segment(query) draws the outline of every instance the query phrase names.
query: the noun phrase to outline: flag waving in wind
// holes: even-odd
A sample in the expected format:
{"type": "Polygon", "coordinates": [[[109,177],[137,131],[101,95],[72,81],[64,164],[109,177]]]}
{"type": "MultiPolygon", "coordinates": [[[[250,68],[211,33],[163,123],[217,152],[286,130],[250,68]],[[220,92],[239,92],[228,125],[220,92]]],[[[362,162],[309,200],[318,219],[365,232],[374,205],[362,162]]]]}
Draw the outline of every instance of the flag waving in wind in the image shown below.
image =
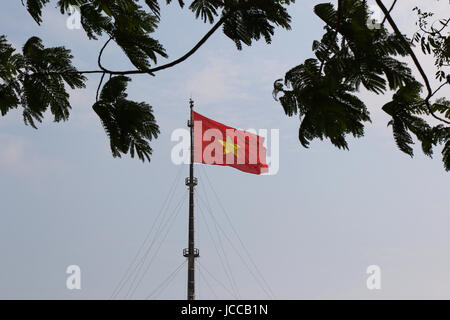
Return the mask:
{"type": "Polygon", "coordinates": [[[194,162],[215,165],[230,166],[247,173],[259,174],[268,172],[268,166],[266,163],[266,148],[263,146],[264,142],[264,138],[255,134],[230,127],[203,116],[193,110],[194,132],[194,162]]]}

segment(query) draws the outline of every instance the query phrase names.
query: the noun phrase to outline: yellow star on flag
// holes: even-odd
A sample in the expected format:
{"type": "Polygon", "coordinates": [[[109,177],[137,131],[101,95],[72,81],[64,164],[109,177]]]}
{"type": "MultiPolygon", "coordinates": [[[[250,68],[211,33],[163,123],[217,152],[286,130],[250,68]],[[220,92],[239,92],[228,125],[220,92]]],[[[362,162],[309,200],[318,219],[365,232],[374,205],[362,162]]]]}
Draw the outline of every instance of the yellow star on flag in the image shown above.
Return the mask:
{"type": "Polygon", "coordinates": [[[232,153],[237,156],[237,149],[241,147],[237,144],[234,144],[230,137],[228,135],[227,138],[226,142],[222,140],[219,139],[219,142],[224,146],[225,150],[224,149],[225,154],[232,153]]]}

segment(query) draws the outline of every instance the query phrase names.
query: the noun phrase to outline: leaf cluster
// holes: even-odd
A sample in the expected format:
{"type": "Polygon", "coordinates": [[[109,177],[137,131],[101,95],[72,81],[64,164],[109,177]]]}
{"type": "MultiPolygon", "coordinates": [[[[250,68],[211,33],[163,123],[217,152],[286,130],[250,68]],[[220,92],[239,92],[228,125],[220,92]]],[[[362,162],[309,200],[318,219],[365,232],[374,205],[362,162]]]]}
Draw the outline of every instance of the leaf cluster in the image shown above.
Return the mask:
{"type": "MultiPolygon", "coordinates": [[[[355,137],[363,137],[365,123],[370,122],[370,115],[364,102],[357,98],[356,94],[362,87],[377,94],[385,94],[389,89],[395,92],[391,101],[381,108],[392,117],[388,124],[393,130],[394,139],[399,149],[413,157],[414,136],[421,144],[423,152],[432,157],[434,145],[444,144],[443,157],[445,169],[450,170],[450,155],[449,128],[440,125],[433,127],[423,118],[431,113],[421,95],[422,85],[414,79],[408,66],[397,58],[407,56],[409,43],[395,34],[389,33],[383,25],[379,29],[370,28],[367,22],[370,18],[370,12],[365,2],[360,0],[340,0],[337,9],[332,3],[323,3],[315,6],[314,11],[326,24],[324,35],[320,41],[314,41],[312,47],[316,57],[309,59],[286,73],[284,79],[278,79],[274,84],[274,98],[278,98],[287,116],[298,114],[300,119],[299,140],[304,147],[308,147],[311,141],[316,138],[323,139],[328,138],[337,148],[348,149],[346,136],[350,134],[355,137]]],[[[448,120],[450,115],[449,102],[445,99],[438,99],[431,107],[431,111],[443,113],[448,120]]]]}
{"type": "Polygon", "coordinates": [[[70,51],[62,47],[45,48],[38,37],[32,37],[24,45],[21,53],[17,53],[7,41],[3,34],[0,38],[0,111],[3,117],[12,109],[21,107],[25,124],[29,124],[36,129],[36,122],[42,122],[45,111],[50,108],[56,122],[68,120],[70,111],[69,95],[66,87],[73,89],[85,87],[85,77],[78,72],[71,62],[72,58],[70,51]]]}
{"type": "Polygon", "coordinates": [[[109,138],[111,150],[114,157],[121,157],[121,153],[126,154],[129,152],[131,157],[138,156],[142,161],[146,160],[150,161],[150,157],[152,150],[148,142],[157,137],[160,131],[154,117],[152,107],[144,102],[135,102],[127,99],[126,88],[128,83],[131,79],[124,76],[117,76],[111,78],[104,86],[101,92],[99,100],[93,105],[93,109],[99,117],[109,138]]]}

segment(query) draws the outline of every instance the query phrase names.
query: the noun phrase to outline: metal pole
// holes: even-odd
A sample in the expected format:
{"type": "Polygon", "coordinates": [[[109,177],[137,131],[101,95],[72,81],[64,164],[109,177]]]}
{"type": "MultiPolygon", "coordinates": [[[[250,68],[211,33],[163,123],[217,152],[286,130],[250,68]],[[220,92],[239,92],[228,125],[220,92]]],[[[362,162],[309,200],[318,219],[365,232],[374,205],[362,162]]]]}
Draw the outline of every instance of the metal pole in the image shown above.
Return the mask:
{"type": "Polygon", "coordinates": [[[188,248],[184,250],[183,255],[188,258],[188,269],[187,292],[187,300],[195,300],[195,260],[199,255],[199,250],[195,248],[194,237],[194,188],[197,183],[197,178],[194,177],[194,138],[193,107],[194,103],[190,99],[190,121],[188,121],[188,125],[190,128],[191,151],[190,154],[190,173],[189,178],[186,179],[186,185],[189,186],[189,227],[188,244],[188,248]]]}

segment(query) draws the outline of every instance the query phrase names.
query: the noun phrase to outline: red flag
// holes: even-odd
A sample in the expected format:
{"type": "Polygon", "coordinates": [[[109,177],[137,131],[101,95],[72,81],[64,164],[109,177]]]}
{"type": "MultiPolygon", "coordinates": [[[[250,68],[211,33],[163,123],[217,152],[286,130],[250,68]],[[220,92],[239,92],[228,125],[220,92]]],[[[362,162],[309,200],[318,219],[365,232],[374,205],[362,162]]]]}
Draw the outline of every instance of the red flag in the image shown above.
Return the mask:
{"type": "Polygon", "coordinates": [[[264,138],[255,134],[230,127],[203,116],[193,111],[194,131],[194,162],[207,164],[229,166],[248,173],[259,174],[268,172],[268,166],[266,163],[266,148],[263,146],[264,142],[264,138]]]}

